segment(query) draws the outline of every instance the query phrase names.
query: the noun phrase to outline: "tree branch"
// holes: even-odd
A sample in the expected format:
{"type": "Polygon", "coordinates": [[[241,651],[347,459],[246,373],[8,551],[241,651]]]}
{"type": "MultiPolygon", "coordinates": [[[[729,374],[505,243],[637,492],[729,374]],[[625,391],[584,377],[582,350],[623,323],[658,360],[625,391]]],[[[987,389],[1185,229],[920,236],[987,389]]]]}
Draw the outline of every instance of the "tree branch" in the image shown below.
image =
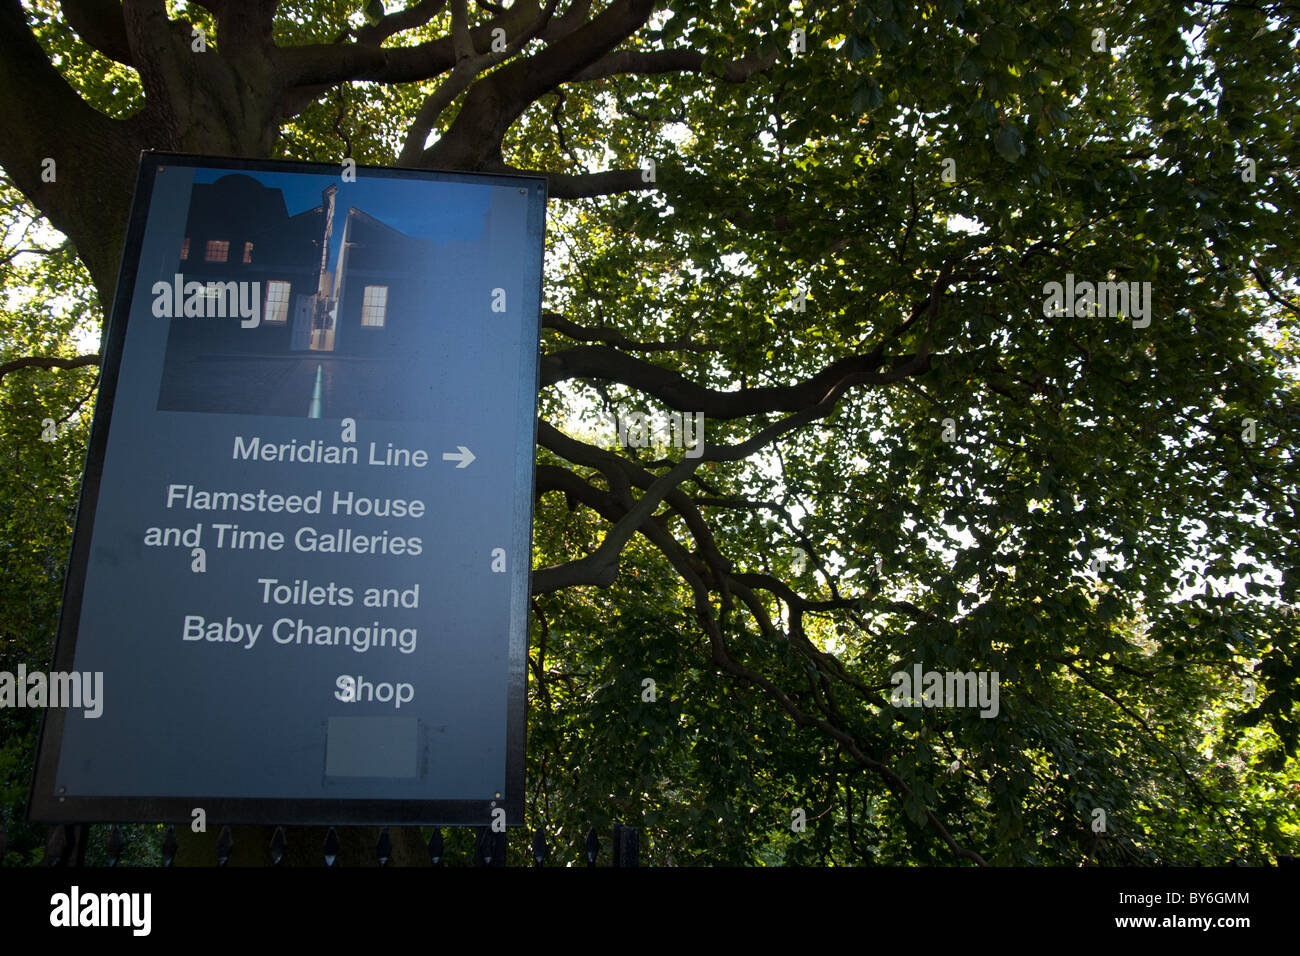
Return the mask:
{"type": "Polygon", "coordinates": [[[416,165],[425,149],[425,143],[438,117],[480,74],[518,53],[525,43],[532,39],[553,13],[559,0],[550,0],[530,30],[520,32],[502,51],[491,51],[481,54],[476,53],[468,24],[466,0],[453,0],[452,13],[453,34],[452,38],[457,62],[451,73],[425,101],[410,128],[398,159],[398,165],[416,165]]]}
{"type": "Polygon", "coordinates": [[[620,554],[633,533],[648,520],[666,495],[697,468],[700,460],[683,460],[655,482],[627,513],[609,530],[596,551],[581,560],[534,571],[532,577],[534,594],[585,584],[592,584],[602,587],[609,587],[617,576],[620,554]]]}
{"type": "Polygon", "coordinates": [[[555,313],[543,313],[542,318],[543,328],[551,328],[575,340],[600,342],[627,351],[669,351],[673,352],[688,351],[698,353],[721,351],[723,346],[693,343],[688,340],[677,340],[658,342],[637,342],[629,339],[616,329],[605,327],[593,328],[579,325],[555,313]]]}
{"type": "Polygon", "coordinates": [[[398,33],[428,24],[446,5],[446,0],[420,0],[403,10],[384,16],[377,24],[364,26],[355,31],[354,35],[358,43],[377,46],[398,33]]]}
{"type": "MultiPolygon", "coordinates": [[[[677,48],[657,51],[623,50],[611,52],[572,77],[573,81],[584,82],[624,74],[655,75],[678,72],[712,73],[706,55],[690,49],[677,48]]],[[[743,83],[751,77],[768,69],[776,62],[778,54],[775,50],[764,55],[755,54],[744,59],[723,64],[716,74],[728,83],[743,83]]]]}
{"type": "Polygon", "coordinates": [[[7,135],[0,138],[0,164],[24,196],[59,230],[75,239],[79,255],[90,271],[105,310],[111,301],[121,249],[121,231],[131,199],[134,166],[140,150],[128,138],[128,125],[89,107],[53,66],[29,28],[21,0],[0,0],[0,116],[4,116],[7,135]],[[43,175],[52,159],[58,174],[52,180],[43,175]]]}
{"type": "Polygon", "coordinates": [[[81,367],[99,365],[102,357],[98,354],[87,354],[71,358],[32,356],[16,359],[0,364],[0,383],[9,373],[26,368],[63,369],[73,369],[81,367]]]}
{"type": "Polygon", "coordinates": [[[646,181],[640,169],[614,170],[581,174],[570,174],[520,169],[501,163],[484,166],[485,170],[532,176],[544,176],[548,182],[548,197],[556,199],[583,199],[626,192],[652,190],[657,188],[655,183],[646,181]]]}
{"type": "MultiPolygon", "coordinates": [[[[457,63],[451,35],[415,46],[383,48],[369,43],[344,43],[314,44],[276,49],[274,56],[288,87],[331,85],[342,81],[359,80],[393,84],[427,80],[451,70],[457,63]]],[[[493,29],[504,28],[509,36],[530,23],[537,9],[537,4],[521,2],[504,14],[470,30],[474,49],[490,47],[493,29]]]]}
{"type": "Polygon", "coordinates": [[[511,124],[533,102],[598,59],[643,25],[653,10],[656,0],[615,0],[603,12],[582,26],[534,55],[508,64],[471,88],[459,113],[445,135],[424,153],[420,166],[478,170],[493,162],[500,162],[500,145],[511,124]]]}
{"type": "Polygon", "coordinates": [[[861,384],[890,384],[923,373],[929,369],[931,356],[927,351],[899,356],[884,371],[879,370],[886,364],[882,348],[835,361],[810,378],[796,385],[747,388],[725,392],[702,387],[678,373],[604,346],[579,346],[544,356],[541,363],[541,386],[549,386],[574,378],[615,381],[638,389],[681,411],[700,411],[710,418],[731,419],[781,411],[798,412],[819,404],[848,387],[861,384]]]}
{"type": "Polygon", "coordinates": [[[61,0],[60,7],[64,20],[88,46],[111,59],[129,66],[134,63],[128,40],[121,0],[61,0]]]}

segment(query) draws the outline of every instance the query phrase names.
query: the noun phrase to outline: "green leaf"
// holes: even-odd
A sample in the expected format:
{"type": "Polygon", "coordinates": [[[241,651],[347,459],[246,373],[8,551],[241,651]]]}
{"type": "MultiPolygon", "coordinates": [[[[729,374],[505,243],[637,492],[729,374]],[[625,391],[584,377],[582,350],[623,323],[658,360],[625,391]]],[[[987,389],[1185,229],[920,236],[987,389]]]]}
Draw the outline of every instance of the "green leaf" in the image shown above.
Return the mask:
{"type": "Polygon", "coordinates": [[[859,113],[865,113],[881,105],[883,101],[883,93],[873,77],[866,77],[859,81],[853,92],[852,101],[852,108],[859,113]]]}
{"type": "Polygon", "coordinates": [[[1008,162],[1015,163],[1024,155],[1025,150],[1018,130],[1014,125],[1004,124],[996,135],[995,146],[998,155],[1008,162]]]}

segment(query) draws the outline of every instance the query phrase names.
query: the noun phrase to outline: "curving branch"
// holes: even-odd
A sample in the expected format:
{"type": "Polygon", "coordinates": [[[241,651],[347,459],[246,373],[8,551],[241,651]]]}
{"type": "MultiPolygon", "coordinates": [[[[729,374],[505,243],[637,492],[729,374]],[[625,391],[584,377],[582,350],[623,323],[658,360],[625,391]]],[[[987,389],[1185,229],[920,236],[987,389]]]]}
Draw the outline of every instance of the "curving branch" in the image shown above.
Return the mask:
{"type": "Polygon", "coordinates": [[[570,174],[520,169],[503,163],[495,163],[484,167],[485,171],[495,171],[519,175],[542,176],[548,180],[548,197],[559,199],[582,199],[628,192],[653,190],[657,188],[655,183],[646,181],[640,169],[614,170],[581,174],[570,174]]]}
{"type": "Polygon", "coordinates": [[[446,5],[447,0],[419,0],[405,9],[386,15],[375,24],[363,26],[352,33],[358,43],[377,46],[398,33],[413,29],[428,24],[446,5]]]}
{"type": "MultiPolygon", "coordinates": [[[[332,85],[339,82],[366,81],[392,84],[423,81],[434,78],[454,68],[456,57],[452,36],[447,36],[410,47],[382,47],[372,42],[343,42],[276,48],[274,58],[287,87],[332,85]]],[[[474,49],[489,49],[493,30],[501,27],[509,37],[533,21],[538,10],[536,2],[520,2],[509,10],[469,30],[474,49]]]]}
{"type": "Polygon", "coordinates": [[[730,83],[743,83],[755,75],[766,71],[777,61],[778,51],[774,50],[766,54],[756,54],[738,61],[715,64],[704,54],[693,49],[675,48],[655,51],[621,50],[610,53],[572,77],[574,81],[585,82],[623,74],[653,75],[684,72],[711,73],[730,83]]]}
{"type": "Polygon", "coordinates": [[[0,138],[0,166],[25,197],[60,231],[72,238],[94,281],[105,311],[111,301],[121,249],[120,232],[104,223],[124,223],[132,189],[132,169],[138,158],[139,146],[132,147],[128,124],[111,118],[88,105],[55,68],[29,28],[21,0],[0,0],[0,111],[11,134],[0,138]],[[56,162],[57,178],[49,181],[42,173],[48,160],[56,162]],[[74,183],[86,184],[84,188],[71,188],[74,183]]]}
{"type": "Polygon", "coordinates": [[[745,388],[734,391],[719,391],[696,384],[678,372],[664,368],[604,346],[579,346],[544,356],[541,363],[541,385],[548,386],[575,378],[613,381],[633,387],[677,410],[703,412],[707,418],[731,419],[766,413],[803,411],[852,386],[892,384],[929,371],[933,357],[926,351],[901,355],[890,362],[883,356],[883,347],[832,362],[812,377],[794,385],[745,388]]]}
{"type": "Polygon", "coordinates": [[[547,312],[542,315],[542,327],[555,330],[574,340],[600,342],[626,351],[662,351],[677,352],[686,351],[700,353],[721,351],[723,346],[693,343],[687,340],[677,340],[658,342],[635,342],[616,329],[603,326],[595,328],[582,326],[556,313],[547,312]]]}
{"type": "Polygon", "coordinates": [[[654,9],[655,0],[615,0],[603,12],[532,56],[515,60],[492,73],[470,89],[459,113],[444,136],[423,153],[420,166],[477,169],[500,160],[500,145],[508,129],[530,104],[573,76],[611,50],[643,25],[654,9]]]}
{"type": "Polygon", "coordinates": [[[442,112],[480,75],[494,66],[516,55],[529,40],[536,36],[554,12],[559,0],[549,0],[531,29],[521,32],[500,51],[490,49],[482,54],[476,51],[469,26],[466,0],[452,0],[452,40],[457,63],[452,71],[426,99],[410,127],[398,160],[399,165],[416,165],[425,149],[425,142],[442,112]]]}
{"type": "Polygon", "coordinates": [[[121,0],[61,0],[60,9],[66,22],[88,46],[111,59],[129,66],[133,65],[133,57],[126,30],[121,0]]]}
{"type": "Polygon", "coordinates": [[[102,357],[98,354],[87,354],[71,358],[32,356],[16,359],[0,364],[0,383],[9,373],[26,368],[63,369],[73,369],[82,367],[99,365],[102,357]]]}
{"type": "Polygon", "coordinates": [[[627,513],[609,530],[596,551],[581,560],[532,572],[534,594],[585,584],[593,584],[603,587],[611,585],[617,576],[620,554],[633,533],[650,517],[666,495],[699,466],[699,460],[686,460],[673,467],[667,474],[657,480],[627,513]]]}

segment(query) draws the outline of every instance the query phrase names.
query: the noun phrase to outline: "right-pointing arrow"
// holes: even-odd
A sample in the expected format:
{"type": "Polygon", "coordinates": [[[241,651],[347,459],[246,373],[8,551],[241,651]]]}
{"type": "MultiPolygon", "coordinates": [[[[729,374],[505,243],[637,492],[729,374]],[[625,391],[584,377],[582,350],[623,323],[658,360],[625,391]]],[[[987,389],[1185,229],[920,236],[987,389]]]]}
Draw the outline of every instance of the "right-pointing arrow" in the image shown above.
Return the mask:
{"type": "Polygon", "coordinates": [[[455,453],[444,452],[441,458],[445,461],[449,460],[458,461],[457,468],[466,468],[476,457],[469,449],[464,446],[458,446],[459,451],[455,453]]]}

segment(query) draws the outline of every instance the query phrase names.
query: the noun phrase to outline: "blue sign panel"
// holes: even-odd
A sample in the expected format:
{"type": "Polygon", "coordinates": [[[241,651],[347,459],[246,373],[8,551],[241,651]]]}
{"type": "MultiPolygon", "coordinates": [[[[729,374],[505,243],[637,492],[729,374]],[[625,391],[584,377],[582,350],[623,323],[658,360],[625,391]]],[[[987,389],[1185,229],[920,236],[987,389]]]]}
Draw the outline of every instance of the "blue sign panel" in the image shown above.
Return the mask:
{"type": "Polygon", "coordinates": [[[522,823],[526,651],[545,183],[538,178],[144,155],[105,354],[54,669],[103,676],[97,706],[51,710],[44,728],[32,798],[34,820],[190,820],[194,809],[221,823],[522,823]]]}

